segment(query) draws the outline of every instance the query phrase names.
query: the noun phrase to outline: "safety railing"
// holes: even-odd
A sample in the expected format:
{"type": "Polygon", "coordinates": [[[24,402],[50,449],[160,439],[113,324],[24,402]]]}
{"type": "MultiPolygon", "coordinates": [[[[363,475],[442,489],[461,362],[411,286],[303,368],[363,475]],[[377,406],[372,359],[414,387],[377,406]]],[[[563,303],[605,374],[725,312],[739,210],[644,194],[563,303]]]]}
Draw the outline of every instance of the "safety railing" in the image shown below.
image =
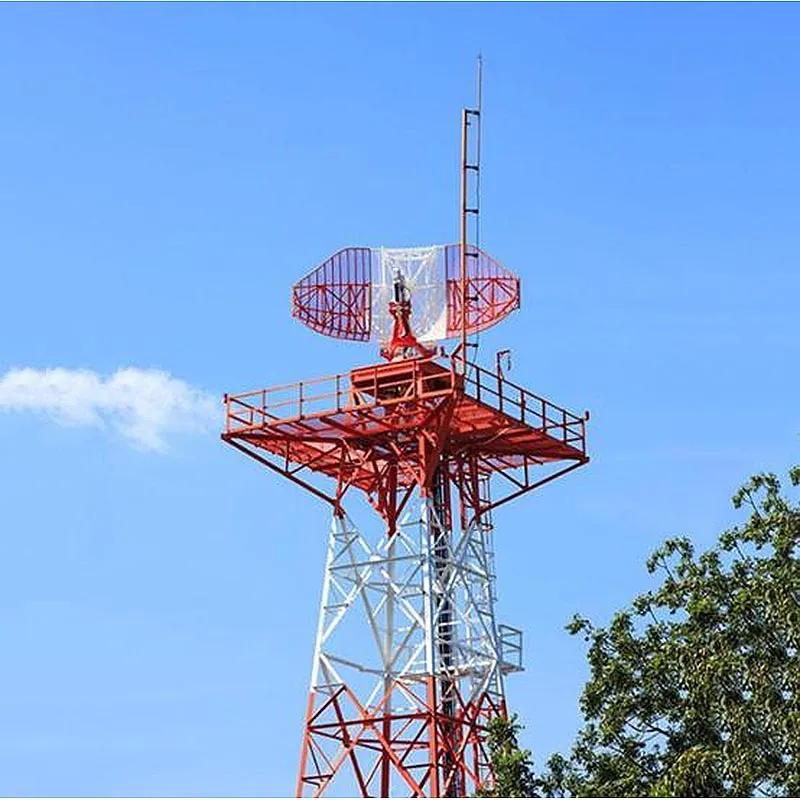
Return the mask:
{"type": "Polygon", "coordinates": [[[226,395],[224,399],[226,407],[226,429],[228,433],[264,426],[282,420],[302,418],[312,413],[329,410],[332,406],[338,408],[347,390],[341,384],[348,376],[338,375],[267,388],[234,395],[226,395]]]}
{"type": "Polygon", "coordinates": [[[580,417],[513,383],[501,375],[471,363],[467,363],[465,374],[461,362],[453,359],[448,368],[431,358],[357,368],[347,373],[226,396],[226,432],[235,433],[280,422],[290,422],[349,411],[364,411],[380,406],[385,406],[448,394],[461,386],[467,396],[525,425],[536,429],[576,449],[585,454],[585,417],[580,417]]]}
{"type": "Polygon", "coordinates": [[[438,363],[432,358],[410,360],[398,368],[390,364],[378,364],[337,375],[225,396],[227,433],[234,433],[279,422],[289,422],[342,412],[364,410],[378,406],[387,406],[452,392],[455,380],[451,369],[443,368],[431,370],[428,365],[438,363]]]}
{"type": "Polygon", "coordinates": [[[585,427],[586,417],[578,416],[515,384],[498,374],[485,369],[469,362],[464,377],[464,384],[466,393],[482,403],[528,426],[538,429],[549,436],[585,452],[585,427]]]}
{"type": "Polygon", "coordinates": [[[523,668],[523,632],[519,629],[503,624],[498,624],[498,630],[500,645],[503,672],[521,671],[523,668]]]}

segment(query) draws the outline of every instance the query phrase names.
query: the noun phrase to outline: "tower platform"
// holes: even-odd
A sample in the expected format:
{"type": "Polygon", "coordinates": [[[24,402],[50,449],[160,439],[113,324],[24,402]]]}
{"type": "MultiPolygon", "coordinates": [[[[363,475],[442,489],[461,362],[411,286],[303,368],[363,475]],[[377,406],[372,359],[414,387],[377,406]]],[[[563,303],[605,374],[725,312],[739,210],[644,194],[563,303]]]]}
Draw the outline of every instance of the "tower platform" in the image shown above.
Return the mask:
{"type": "Polygon", "coordinates": [[[430,453],[418,434],[424,431],[438,458],[443,456],[452,471],[466,460],[472,460],[479,474],[500,474],[511,482],[512,494],[492,503],[492,507],[588,461],[584,429],[587,415],[579,416],[515,384],[499,374],[470,363],[463,375],[459,360],[427,357],[363,366],[339,375],[226,396],[226,428],[221,438],[336,505],[350,486],[371,495],[378,492],[388,465],[401,465],[396,475],[397,487],[426,484],[424,472],[431,463],[430,453]],[[333,495],[307,483],[306,476],[313,471],[337,480],[337,491],[333,495]]]}

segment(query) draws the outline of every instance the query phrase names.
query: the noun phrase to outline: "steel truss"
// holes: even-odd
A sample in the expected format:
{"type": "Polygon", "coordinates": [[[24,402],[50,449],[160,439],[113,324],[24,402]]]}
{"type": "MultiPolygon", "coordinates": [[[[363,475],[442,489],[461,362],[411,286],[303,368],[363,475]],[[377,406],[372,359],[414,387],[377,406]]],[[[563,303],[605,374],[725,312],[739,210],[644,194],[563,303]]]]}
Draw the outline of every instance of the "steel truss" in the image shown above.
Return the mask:
{"type": "Polygon", "coordinates": [[[504,713],[503,673],[521,668],[521,632],[496,624],[491,520],[466,514],[455,532],[450,529],[449,479],[442,478],[439,491],[429,495],[416,491],[392,532],[388,527],[374,540],[361,533],[348,516],[333,514],[315,649],[297,795],[318,796],[327,791],[387,797],[398,793],[416,797],[473,795],[491,774],[484,734],[489,717],[504,713]],[[356,644],[368,641],[370,648],[355,656],[356,644]]]}
{"type": "Polygon", "coordinates": [[[587,463],[584,417],[579,417],[472,363],[460,375],[453,360],[447,366],[427,357],[358,368],[346,375],[227,397],[226,442],[332,505],[333,517],[297,787],[298,796],[332,793],[354,796],[469,796],[492,777],[485,742],[488,719],[504,712],[503,674],[521,667],[521,631],[495,623],[492,510],[587,463]],[[370,502],[382,527],[374,532],[361,532],[346,514],[344,501],[355,492],[370,502]],[[489,496],[490,479],[496,480],[497,497],[489,496]],[[320,484],[318,476],[333,479],[334,486],[320,484]]]}

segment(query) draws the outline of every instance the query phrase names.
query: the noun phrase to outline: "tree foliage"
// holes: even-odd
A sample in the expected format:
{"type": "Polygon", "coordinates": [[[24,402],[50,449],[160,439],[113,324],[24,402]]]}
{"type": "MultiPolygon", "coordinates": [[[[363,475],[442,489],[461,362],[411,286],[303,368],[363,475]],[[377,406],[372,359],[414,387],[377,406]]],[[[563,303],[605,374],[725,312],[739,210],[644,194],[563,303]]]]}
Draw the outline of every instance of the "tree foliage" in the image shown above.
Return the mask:
{"type": "Polygon", "coordinates": [[[483,787],[477,796],[482,797],[537,797],[535,779],[530,751],[520,749],[518,742],[518,734],[522,727],[515,715],[510,718],[498,716],[489,721],[487,741],[494,777],[491,785],[483,787]]]}
{"type": "MultiPolygon", "coordinates": [[[[722,534],[716,547],[698,556],[688,538],[669,539],[648,561],[647,569],[660,576],[660,587],[636,598],[630,608],[615,615],[607,628],[596,627],[586,618],[575,617],[567,629],[589,641],[590,676],[580,700],[585,722],[569,757],[553,755],[541,780],[540,791],[549,796],[800,796],[800,561],[797,550],[800,537],[800,508],[784,496],[776,476],[764,474],[753,477],[733,498],[734,507],[748,512],[745,523],[722,534]]],[[[792,484],[800,484],[800,467],[791,471],[792,484]]]]}

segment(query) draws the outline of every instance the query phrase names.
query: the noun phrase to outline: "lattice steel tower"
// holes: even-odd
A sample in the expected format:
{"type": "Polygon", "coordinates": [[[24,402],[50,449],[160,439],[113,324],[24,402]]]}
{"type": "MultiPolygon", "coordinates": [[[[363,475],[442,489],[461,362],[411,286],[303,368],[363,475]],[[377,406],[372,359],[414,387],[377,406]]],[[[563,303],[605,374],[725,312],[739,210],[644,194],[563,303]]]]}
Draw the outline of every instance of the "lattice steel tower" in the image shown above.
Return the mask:
{"type": "Polygon", "coordinates": [[[470,797],[492,774],[484,739],[489,718],[505,714],[504,675],[522,668],[522,633],[496,621],[492,510],[586,463],[585,416],[577,416],[506,380],[499,364],[492,371],[470,361],[468,337],[494,324],[520,306],[519,279],[478,247],[480,105],[462,115],[461,243],[412,249],[344,248],[293,286],[293,315],[314,330],[339,339],[380,342],[383,362],[330,377],[226,397],[225,441],[331,505],[332,518],[297,784],[297,796],[335,793],[366,796],[470,797]],[[345,510],[345,499],[360,491],[377,513],[375,530],[360,530],[345,510]],[[460,340],[448,356],[439,343],[460,340]]]}

